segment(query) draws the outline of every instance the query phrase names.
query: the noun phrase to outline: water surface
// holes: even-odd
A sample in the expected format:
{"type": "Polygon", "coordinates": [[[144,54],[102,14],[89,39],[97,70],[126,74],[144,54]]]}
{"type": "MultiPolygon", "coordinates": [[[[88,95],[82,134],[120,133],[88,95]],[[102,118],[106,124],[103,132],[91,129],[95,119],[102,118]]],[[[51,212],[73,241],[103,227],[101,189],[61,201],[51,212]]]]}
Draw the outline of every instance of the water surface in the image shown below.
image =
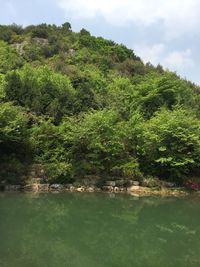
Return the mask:
{"type": "Polygon", "coordinates": [[[173,198],[136,198],[127,195],[71,193],[47,194],[0,193],[0,267],[200,267],[200,200],[192,198],[177,199],[173,198]]]}

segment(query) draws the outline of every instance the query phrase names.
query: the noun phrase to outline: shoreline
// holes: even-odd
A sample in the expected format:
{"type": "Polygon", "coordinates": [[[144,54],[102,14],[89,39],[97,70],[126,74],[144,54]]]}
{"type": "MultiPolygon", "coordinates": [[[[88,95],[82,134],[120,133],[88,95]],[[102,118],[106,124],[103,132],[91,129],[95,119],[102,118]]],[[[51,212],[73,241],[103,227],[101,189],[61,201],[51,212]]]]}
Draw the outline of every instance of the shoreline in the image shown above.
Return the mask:
{"type": "Polygon", "coordinates": [[[91,193],[110,193],[121,194],[119,193],[127,194],[135,196],[161,196],[165,197],[170,196],[179,197],[183,196],[195,195],[200,196],[200,191],[190,191],[185,188],[180,188],[176,187],[172,188],[164,188],[166,187],[158,188],[153,188],[141,186],[120,187],[106,186],[99,187],[93,186],[80,186],[76,187],[72,185],[52,184],[53,185],[47,184],[29,184],[24,186],[20,185],[6,185],[0,190],[3,192],[18,192],[49,193],[54,193],[52,192],[59,193],[68,192],[91,193]]]}

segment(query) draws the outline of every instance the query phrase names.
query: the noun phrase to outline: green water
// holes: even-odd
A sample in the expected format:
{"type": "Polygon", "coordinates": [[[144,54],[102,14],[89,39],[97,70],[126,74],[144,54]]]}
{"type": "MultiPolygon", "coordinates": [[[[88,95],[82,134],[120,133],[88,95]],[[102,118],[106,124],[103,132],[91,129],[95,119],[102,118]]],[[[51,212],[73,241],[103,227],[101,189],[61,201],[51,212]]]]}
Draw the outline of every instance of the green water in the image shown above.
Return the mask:
{"type": "Polygon", "coordinates": [[[136,198],[126,195],[92,194],[75,193],[49,194],[0,193],[0,267],[130,267],[200,267],[200,200],[192,198],[179,199],[169,198],[136,198]]]}

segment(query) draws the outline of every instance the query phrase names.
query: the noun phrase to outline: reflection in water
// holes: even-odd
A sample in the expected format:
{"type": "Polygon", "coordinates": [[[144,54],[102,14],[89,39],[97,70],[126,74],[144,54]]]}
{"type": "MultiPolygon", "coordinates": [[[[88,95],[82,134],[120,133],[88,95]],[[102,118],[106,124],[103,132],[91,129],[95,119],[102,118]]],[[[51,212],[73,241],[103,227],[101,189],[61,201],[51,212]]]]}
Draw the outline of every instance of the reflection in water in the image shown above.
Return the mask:
{"type": "Polygon", "coordinates": [[[81,193],[45,194],[0,193],[0,267],[101,267],[189,267],[200,267],[200,208],[199,201],[194,199],[148,198],[135,199],[127,195],[118,195],[111,197],[107,194],[87,194],[81,193]]]}

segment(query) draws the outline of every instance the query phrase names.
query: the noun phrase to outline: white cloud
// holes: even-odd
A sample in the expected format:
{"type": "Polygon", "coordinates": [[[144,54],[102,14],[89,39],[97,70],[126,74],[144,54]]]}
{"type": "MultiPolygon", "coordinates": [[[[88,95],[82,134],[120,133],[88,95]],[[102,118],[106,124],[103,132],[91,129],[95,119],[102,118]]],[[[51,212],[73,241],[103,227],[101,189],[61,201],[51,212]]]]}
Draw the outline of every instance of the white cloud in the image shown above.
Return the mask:
{"type": "Polygon", "coordinates": [[[187,49],[183,51],[173,51],[171,52],[165,57],[163,61],[163,65],[168,67],[169,68],[173,70],[180,70],[187,69],[194,66],[194,63],[192,59],[192,51],[189,49],[187,49]]]}
{"type": "Polygon", "coordinates": [[[191,49],[180,50],[170,51],[167,50],[167,46],[161,43],[157,44],[152,45],[154,46],[146,46],[148,45],[140,46],[136,46],[135,50],[138,55],[143,59],[145,63],[150,62],[155,65],[160,64],[167,68],[172,69],[170,70],[177,71],[188,70],[189,68],[194,66],[194,62],[192,58],[192,53],[191,49]]]}
{"type": "Polygon", "coordinates": [[[136,46],[134,47],[134,51],[142,58],[145,63],[150,62],[155,65],[160,63],[162,57],[164,52],[165,52],[165,45],[161,43],[159,44],[155,44],[152,46],[144,45],[136,46]]]}
{"type": "Polygon", "coordinates": [[[65,10],[67,18],[93,18],[97,15],[103,16],[106,21],[117,26],[121,25],[124,26],[131,23],[147,26],[157,23],[164,28],[163,34],[166,40],[169,40],[180,36],[187,33],[193,32],[200,27],[200,15],[199,17],[200,4],[200,0],[122,0],[59,0],[59,6],[65,10]]]}

